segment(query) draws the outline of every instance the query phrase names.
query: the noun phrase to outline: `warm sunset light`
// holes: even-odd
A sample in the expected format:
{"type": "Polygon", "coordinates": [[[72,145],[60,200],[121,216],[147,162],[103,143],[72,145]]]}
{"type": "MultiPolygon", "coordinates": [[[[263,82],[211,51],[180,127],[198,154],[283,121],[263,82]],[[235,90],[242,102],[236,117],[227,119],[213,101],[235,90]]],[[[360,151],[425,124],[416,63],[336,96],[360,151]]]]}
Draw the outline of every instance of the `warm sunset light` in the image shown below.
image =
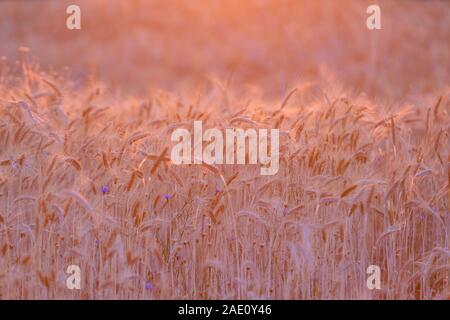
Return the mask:
{"type": "MultiPolygon", "coordinates": [[[[450,1],[284,0],[103,0],[55,1],[0,1],[0,299],[200,299],[312,300],[341,299],[449,299],[450,218],[449,207],[450,116],[449,83],[450,1]]],[[[267,303],[239,307],[226,305],[230,314],[271,314],[267,303]]],[[[209,314],[212,310],[182,304],[179,314],[209,314]]]]}

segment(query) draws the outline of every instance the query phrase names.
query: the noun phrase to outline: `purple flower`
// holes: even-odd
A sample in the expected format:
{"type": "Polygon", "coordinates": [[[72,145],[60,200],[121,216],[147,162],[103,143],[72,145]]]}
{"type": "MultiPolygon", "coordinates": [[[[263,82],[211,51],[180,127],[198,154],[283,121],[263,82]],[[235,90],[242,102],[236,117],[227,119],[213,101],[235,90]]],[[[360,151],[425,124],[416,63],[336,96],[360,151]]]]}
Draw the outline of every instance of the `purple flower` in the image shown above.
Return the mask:
{"type": "Polygon", "coordinates": [[[221,188],[220,190],[218,187],[216,187],[215,192],[217,193],[221,192],[221,188]]]}
{"type": "Polygon", "coordinates": [[[167,201],[168,200],[172,197],[170,194],[165,194],[164,197],[167,201]]]}
{"type": "Polygon", "coordinates": [[[97,239],[96,238],[95,243],[97,246],[100,245],[101,241],[97,239]]]}
{"type": "Polygon", "coordinates": [[[109,193],[110,189],[107,185],[103,185],[101,189],[102,193],[105,194],[109,193]]]}
{"type": "Polygon", "coordinates": [[[152,290],[154,289],[154,285],[152,283],[148,282],[146,282],[145,285],[145,289],[148,290],[152,290]]]}

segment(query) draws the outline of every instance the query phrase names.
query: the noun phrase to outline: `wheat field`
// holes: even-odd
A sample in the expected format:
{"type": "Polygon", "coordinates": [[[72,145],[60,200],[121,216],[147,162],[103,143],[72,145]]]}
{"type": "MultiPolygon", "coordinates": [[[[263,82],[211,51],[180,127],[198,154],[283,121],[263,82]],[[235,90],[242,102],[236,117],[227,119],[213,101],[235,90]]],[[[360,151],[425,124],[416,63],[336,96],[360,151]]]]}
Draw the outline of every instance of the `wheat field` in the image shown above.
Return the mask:
{"type": "Polygon", "coordinates": [[[366,1],[108,1],[78,1],[83,11],[83,29],[77,32],[64,29],[68,1],[0,2],[0,258],[0,299],[450,299],[450,218],[449,207],[450,155],[450,105],[449,74],[450,4],[445,1],[382,1],[383,29],[374,34],[365,28],[366,1]],[[275,176],[261,176],[257,165],[174,165],[170,160],[171,134],[175,128],[191,128],[194,120],[201,120],[206,128],[280,128],[280,169],[275,176]],[[79,265],[82,273],[81,290],[68,290],[66,284],[68,265],[79,265]],[[381,266],[381,290],[368,290],[366,268],[371,265],[381,266]]]}

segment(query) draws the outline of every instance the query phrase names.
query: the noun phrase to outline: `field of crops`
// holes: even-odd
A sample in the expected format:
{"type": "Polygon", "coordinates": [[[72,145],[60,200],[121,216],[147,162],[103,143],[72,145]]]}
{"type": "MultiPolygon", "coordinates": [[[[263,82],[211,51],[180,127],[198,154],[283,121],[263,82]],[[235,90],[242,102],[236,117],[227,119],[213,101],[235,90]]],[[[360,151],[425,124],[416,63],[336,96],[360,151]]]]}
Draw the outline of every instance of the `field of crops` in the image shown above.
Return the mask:
{"type": "Polygon", "coordinates": [[[382,11],[382,30],[367,30],[366,23],[368,1],[350,0],[227,0],[219,1],[109,0],[51,1],[0,1],[0,299],[450,299],[450,171],[450,3],[446,1],[378,1],[382,11]],[[206,128],[279,129],[279,171],[273,175],[260,175],[260,165],[224,164],[174,164],[171,160],[171,133],[178,128],[192,129],[194,121],[201,121],[206,128]],[[82,9],[82,30],[66,30],[66,6],[76,1],[82,9]],[[72,264],[81,267],[81,290],[68,290],[66,269],[72,264]],[[366,282],[369,265],[380,266],[382,288],[369,291],[366,282]]]}

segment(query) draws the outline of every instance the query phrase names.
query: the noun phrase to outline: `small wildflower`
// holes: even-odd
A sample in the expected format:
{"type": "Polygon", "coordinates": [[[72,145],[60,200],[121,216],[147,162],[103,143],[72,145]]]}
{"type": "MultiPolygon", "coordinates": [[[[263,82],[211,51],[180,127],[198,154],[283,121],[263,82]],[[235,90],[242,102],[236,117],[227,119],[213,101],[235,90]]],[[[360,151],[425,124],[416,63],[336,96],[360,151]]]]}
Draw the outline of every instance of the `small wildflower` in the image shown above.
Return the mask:
{"type": "Polygon", "coordinates": [[[145,289],[148,290],[152,290],[154,289],[154,285],[152,283],[148,282],[146,282],[145,285],[145,289]]]}
{"type": "Polygon", "coordinates": [[[143,101],[142,103],[141,101],[140,107],[142,108],[146,108],[148,105],[149,104],[145,101],[143,101]]]}
{"type": "Polygon", "coordinates": [[[172,197],[170,194],[165,194],[164,197],[167,201],[168,200],[172,197]]]}
{"type": "Polygon", "coordinates": [[[110,190],[108,186],[107,185],[103,185],[101,189],[102,193],[105,194],[109,193],[110,190]]]}
{"type": "Polygon", "coordinates": [[[101,242],[100,240],[96,239],[95,242],[96,245],[99,246],[101,242]]]}
{"type": "Polygon", "coordinates": [[[215,191],[216,193],[220,193],[221,191],[221,189],[217,187],[216,187],[215,191]]]}

